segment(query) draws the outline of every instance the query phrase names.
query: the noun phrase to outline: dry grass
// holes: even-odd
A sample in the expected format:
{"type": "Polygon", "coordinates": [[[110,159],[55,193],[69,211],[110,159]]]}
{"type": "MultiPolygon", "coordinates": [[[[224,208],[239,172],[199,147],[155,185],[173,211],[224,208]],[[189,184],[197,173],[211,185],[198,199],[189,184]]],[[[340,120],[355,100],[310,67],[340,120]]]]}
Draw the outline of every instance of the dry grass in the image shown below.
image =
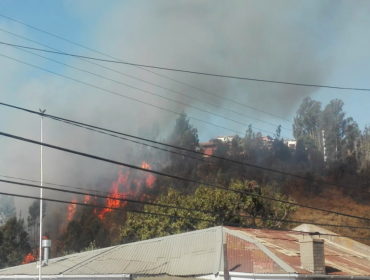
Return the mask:
{"type": "MultiPolygon", "coordinates": [[[[319,194],[315,194],[311,192],[306,192],[301,188],[297,188],[289,187],[289,193],[298,203],[353,215],[369,218],[370,216],[370,207],[369,203],[360,203],[344,193],[342,189],[327,187],[319,194]]],[[[292,218],[293,220],[297,220],[310,222],[331,224],[338,225],[346,225],[370,227],[370,221],[366,221],[348,217],[300,207],[294,214],[292,218]]],[[[342,235],[352,236],[369,237],[369,240],[362,240],[358,239],[359,242],[365,243],[370,245],[370,230],[364,229],[339,228],[322,226],[322,227],[342,235]]],[[[361,196],[361,193],[356,193],[357,196],[361,196]]]]}

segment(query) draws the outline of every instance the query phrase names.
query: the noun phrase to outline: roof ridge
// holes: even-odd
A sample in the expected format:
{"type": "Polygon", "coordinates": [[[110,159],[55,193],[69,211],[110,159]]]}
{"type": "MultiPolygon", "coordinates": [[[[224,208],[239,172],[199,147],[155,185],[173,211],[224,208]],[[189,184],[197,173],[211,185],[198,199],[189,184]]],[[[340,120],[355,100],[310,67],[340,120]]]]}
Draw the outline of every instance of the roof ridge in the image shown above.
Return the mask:
{"type": "Polygon", "coordinates": [[[61,272],[60,273],[60,274],[64,274],[73,269],[75,269],[87,263],[92,261],[94,259],[106,253],[110,252],[119,247],[120,247],[120,245],[116,245],[109,248],[104,248],[105,250],[104,251],[93,256],[65,270],[61,272]]]}
{"type": "MultiPolygon", "coordinates": [[[[211,232],[217,233],[218,231],[222,233],[222,226],[213,227],[200,230],[196,230],[188,232],[177,234],[166,236],[140,241],[123,244],[113,247],[109,250],[105,251],[90,258],[62,272],[61,274],[73,273],[77,271],[81,268],[105,256],[112,254],[117,251],[126,247],[142,245],[142,244],[155,243],[170,241],[174,239],[178,239],[189,236],[198,235],[202,233],[208,233],[206,232],[213,233],[211,232]]],[[[213,269],[215,269],[215,266],[219,267],[218,263],[219,263],[218,258],[215,261],[213,269]]],[[[217,250],[219,251],[215,251],[215,255],[219,255],[221,250],[217,250]]],[[[220,244],[220,249],[222,245],[222,240],[219,240],[220,244]]],[[[215,238],[217,239],[217,235],[215,238]]]]}
{"type": "Polygon", "coordinates": [[[234,229],[232,230],[224,227],[224,231],[227,233],[235,236],[246,241],[254,244],[279,266],[288,273],[297,273],[297,271],[283,260],[277,256],[269,249],[259,241],[257,237],[252,238],[254,237],[248,235],[244,232],[240,230],[234,229]]]}

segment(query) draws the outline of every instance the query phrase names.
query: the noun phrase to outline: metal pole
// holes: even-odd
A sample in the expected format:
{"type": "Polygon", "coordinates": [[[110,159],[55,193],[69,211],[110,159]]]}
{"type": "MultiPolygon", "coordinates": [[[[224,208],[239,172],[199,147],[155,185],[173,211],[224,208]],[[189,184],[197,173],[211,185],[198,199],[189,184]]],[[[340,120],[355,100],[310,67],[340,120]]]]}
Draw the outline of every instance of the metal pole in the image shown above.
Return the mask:
{"type": "Polygon", "coordinates": [[[227,251],[227,233],[225,232],[223,232],[223,248],[224,266],[224,280],[228,280],[230,279],[229,272],[228,264],[227,251]]]}
{"type": "MultiPolygon", "coordinates": [[[[43,279],[42,278],[41,273],[42,275],[42,219],[43,203],[43,199],[42,201],[43,195],[43,190],[44,189],[40,188],[40,228],[39,247],[39,280],[43,279]]],[[[40,145],[40,185],[42,188],[43,184],[43,147],[44,146],[40,145]]],[[[43,116],[42,114],[41,117],[41,126],[40,141],[42,144],[43,140],[43,116]]],[[[43,114],[47,110],[41,110],[40,108],[40,112],[43,114]]]]}

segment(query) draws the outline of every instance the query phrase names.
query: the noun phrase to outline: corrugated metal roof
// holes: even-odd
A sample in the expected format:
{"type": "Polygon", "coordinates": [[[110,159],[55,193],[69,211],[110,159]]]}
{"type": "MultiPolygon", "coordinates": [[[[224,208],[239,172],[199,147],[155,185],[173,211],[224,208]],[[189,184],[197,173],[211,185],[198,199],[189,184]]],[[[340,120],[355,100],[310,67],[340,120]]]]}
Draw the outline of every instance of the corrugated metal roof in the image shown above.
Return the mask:
{"type": "Polygon", "coordinates": [[[228,267],[229,271],[237,272],[252,273],[259,273],[264,274],[268,273],[279,274],[283,274],[287,272],[255,244],[244,240],[231,234],[227,234],[227,249],[228,267]]]}
{"type": "MultiPolygon", "coordinates": [[[[43,274],[48,275],[56,275],[61,274],[65,271],[83,262],[99,255],[115,247],[108,248],[100,249],[97,250],[80,253],[73,254],[65,256],[59,258],[49,259],[49,265],[42,268],[43,274]]],[[[12,267],[0,270],[0,275],[34,275],[38,274],[37,263],[33,262],[28,264],[12,267]]]]}
{"type": "MultiPolygon", "coordinates": [[[[344,237],[335,237],[322,235],[321,238],[325,240],[325,257],[326,273],[330,275],[370,276],[370,261],[369,257],[370,247],[366,245],[344,237]]],[[[233,231],[238,231],[243,233],[247,236],[259,241],[275,255],[292,267],[300,274],[312,274],[312,272],[301,267],[300,257],[299,238],[304,234],[287,231],[265,230],[250,229],[246,229],[227,227],[233,231]]],[[[329,233],[336,234],[319,227],[304,225],[304,227],[299,227],[295,229],[313,232],[329,233]]],[[[270,268],[268,273],[274,273],[274,268],[270,268]]]]}
{"type": "MultiPolygon", "coordinates": [[[[234,272],[261,274],[283,274],[287,273],[310,274],[312,273],[300,266],[299,237],[303,234],[298,234],[287,231],[261,230],[250,229],[214,227],[212,228],[122,245],[67,256],[49,260],[49,266],[43,267],[43,275],[59,275],[59,277],[75,275],[86,276],[113,275],[122,274],[148,275],[194,276],[216,274],[223,270],[223,238],[226,237],[227,245],[228,269],[234,272]]],[[[352,240],[346,240],[339,237],[327,237],[325,244],[326,272],[330,275],[347,275],[370,276],[370,262],[369,257],[370,247],[352,240]]],[[[0,278],[5,275],[37,275],[36,263],[0,270],[0,278]]],[[[319,231],[324,233],[325,230],[316,228],[310,231],[319,231]]]]}
{"type": "Polygon", "coordinates": [[[121,273],[151,275],[163,274],[179,276],[216,274],[219,270],[222,241],[222,227],[217,227],[208,229],[170,236],[118,246],[114,249],[109,251],[64,272],[65,275],[88,275],[93,274],[98,275],[117,274],[121,273]]]}

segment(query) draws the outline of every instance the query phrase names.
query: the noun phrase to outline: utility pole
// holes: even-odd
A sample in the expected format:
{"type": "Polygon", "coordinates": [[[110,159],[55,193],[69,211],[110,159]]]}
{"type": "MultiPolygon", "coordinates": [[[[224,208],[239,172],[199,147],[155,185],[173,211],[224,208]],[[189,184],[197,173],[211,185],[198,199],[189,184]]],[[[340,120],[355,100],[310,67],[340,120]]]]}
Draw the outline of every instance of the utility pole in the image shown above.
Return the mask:
{"type": "Polygon", "coordinates": [[[322,130],[323,147],[324,161],[325,163],[327,158],[326,155],[326,143],[325,136],[325,132],[326,131],[322,130]]]}
{"type": "MultiPolygon", "coordinates": [[[[43,203],[43,199],[42,201],[43,195],[43,187],[42,189],[43,183],[43,147],[44,146],[40,145],[40,187],[41,185],[40,192],[40,219],[39,217],[40,223],[40,228],[39,247],[39,280],[43,279],[42,278],[41,273],[42,275],[42,221],[43,203]]],[[[42,144],[43,140],[43,114],[44,114],[46,110],[43,110],[39,109],[39,110],[41,114],[41,124],[40,141],[42,144]]]]}
{"type": "Polygon", "coordinates": [[[230,279],[228,266],[227,249],[227,234],[222,227],[223,233],[223,248],[224,266],[224,280],[228,280],[230,279]]]}

